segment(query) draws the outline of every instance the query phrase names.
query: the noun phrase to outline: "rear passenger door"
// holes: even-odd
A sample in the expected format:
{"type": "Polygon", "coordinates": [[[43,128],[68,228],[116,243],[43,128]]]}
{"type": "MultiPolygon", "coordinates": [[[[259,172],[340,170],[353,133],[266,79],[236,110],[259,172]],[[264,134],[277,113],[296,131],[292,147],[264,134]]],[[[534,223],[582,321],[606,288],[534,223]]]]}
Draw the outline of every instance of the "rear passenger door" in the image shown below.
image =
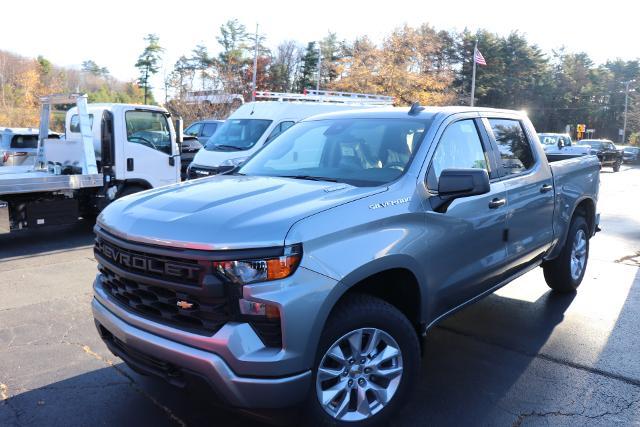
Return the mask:
{"type": "Polygon", "coordinates": [[[483,120],[491,136],[499,165],[501,180],[505,185],[507,196],[507,223],[504,237],[506,242],[509,267],[524,267],[523,262],[531,261],[545,252],[552,242],[553,234],[554,192],[551,170],[545,159],[539,158],[542,154],[533,144],[525,123],[518,119],[502,118],[489,118],[483,120]]]}

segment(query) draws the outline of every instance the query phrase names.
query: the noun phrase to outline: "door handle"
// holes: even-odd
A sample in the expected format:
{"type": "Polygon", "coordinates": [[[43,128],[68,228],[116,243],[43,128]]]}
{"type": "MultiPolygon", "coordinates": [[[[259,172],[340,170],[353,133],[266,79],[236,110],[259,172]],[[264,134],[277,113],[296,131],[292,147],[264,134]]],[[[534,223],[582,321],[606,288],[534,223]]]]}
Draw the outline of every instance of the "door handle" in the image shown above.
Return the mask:
{"type": "Polygon", "coordinates": [[[488,206],[489,206],[490,209],[495,209],[500,207],[506,204],[506,199],[502,198],[503,199],[494,198],[494,199],[490,201],[488,206]]]}
{"type": "Polygon", "coordinates": [[[553,190],[553,186],[549,184],[545,184],[540,188],[540,192],[542,193],[546,193],[553,190]]]}
{"type": "Polygon", "coordinates": [[[134,159],[132,158],[127,158],[127,171],[133,171],[134,169],[134,159]]]}

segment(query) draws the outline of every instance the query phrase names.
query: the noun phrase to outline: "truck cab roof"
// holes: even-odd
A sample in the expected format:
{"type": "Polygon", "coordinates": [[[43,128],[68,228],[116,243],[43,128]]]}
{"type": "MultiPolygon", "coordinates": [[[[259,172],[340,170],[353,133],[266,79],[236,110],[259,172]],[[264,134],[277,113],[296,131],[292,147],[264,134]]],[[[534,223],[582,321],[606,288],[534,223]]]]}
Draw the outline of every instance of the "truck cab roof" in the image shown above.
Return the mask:
{"type": "Polygon", "coordinates": [[[412,108],[406,107],[383,107],[364,109],[352,109],[348,111],[333,112],[325,114],[319,114],[309,118],[305,119],[305,121],[335,118],[377,118],[381,119],[416,118],[431,119],[438,115],[449,116],[454,114],[471,113],[505,115],[512,116],[516,115],[521,117],[526,115],[522,111],[478,107],[452,106],[431,106],[429,107],[422,107],[416,114],[408,115],[412,108]]]}

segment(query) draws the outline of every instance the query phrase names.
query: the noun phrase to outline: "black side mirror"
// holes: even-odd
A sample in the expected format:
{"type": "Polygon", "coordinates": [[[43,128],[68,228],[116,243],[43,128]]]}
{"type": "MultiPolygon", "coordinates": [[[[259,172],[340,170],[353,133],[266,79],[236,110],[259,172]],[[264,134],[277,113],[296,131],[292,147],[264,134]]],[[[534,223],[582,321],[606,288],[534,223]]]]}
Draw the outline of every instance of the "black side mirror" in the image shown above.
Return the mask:
{"type": "Polygon", "coordinates": [[[557,143],[559,149],[563,148],[564,146],[565,148],[565,143],[564,139],[560,138],[558,141],[558,145],[557,143]]]}
{"type": "Polygon", "coordinates": [[[490,191],[490,185],[488,173],[485,169],[470,168],[468,169],[446,169],[441,172],[438,183],[438,195],[431,198],[432,208],[438,212],[445,212],[449,206],[455,199],[477,195],[485,194],[490,191]]]}

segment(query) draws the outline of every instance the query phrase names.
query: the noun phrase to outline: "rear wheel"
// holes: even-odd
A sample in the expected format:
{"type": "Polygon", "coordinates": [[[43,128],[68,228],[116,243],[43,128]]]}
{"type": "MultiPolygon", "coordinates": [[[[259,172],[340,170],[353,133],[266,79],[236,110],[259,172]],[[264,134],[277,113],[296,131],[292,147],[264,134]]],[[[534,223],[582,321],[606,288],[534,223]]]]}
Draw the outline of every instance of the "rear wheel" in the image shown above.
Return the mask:
{"type": "Polygon", "coordinates": [[[556,291],[565,293],[575,291],[580,284],[584,276],[588,259],[589,249],[589,228],[584,216],[577,216],[572,220],[565,244],[559,256],[555,259],[546,263],[543,266],[544,276],[549,287],[556,291]]]}
{"type": "Polygon", "coordinates": [[[406,317],[393,306],[382,300],[366,295],[352,295],[338,306],[329,320],[322,335],[313,375],[314,386],[308,401],[311,418],[319,425],[338,425],[361,426],[378,425],[386,420],[403,404],[419,373],[420,350],[417,333],[406,317]]]}

